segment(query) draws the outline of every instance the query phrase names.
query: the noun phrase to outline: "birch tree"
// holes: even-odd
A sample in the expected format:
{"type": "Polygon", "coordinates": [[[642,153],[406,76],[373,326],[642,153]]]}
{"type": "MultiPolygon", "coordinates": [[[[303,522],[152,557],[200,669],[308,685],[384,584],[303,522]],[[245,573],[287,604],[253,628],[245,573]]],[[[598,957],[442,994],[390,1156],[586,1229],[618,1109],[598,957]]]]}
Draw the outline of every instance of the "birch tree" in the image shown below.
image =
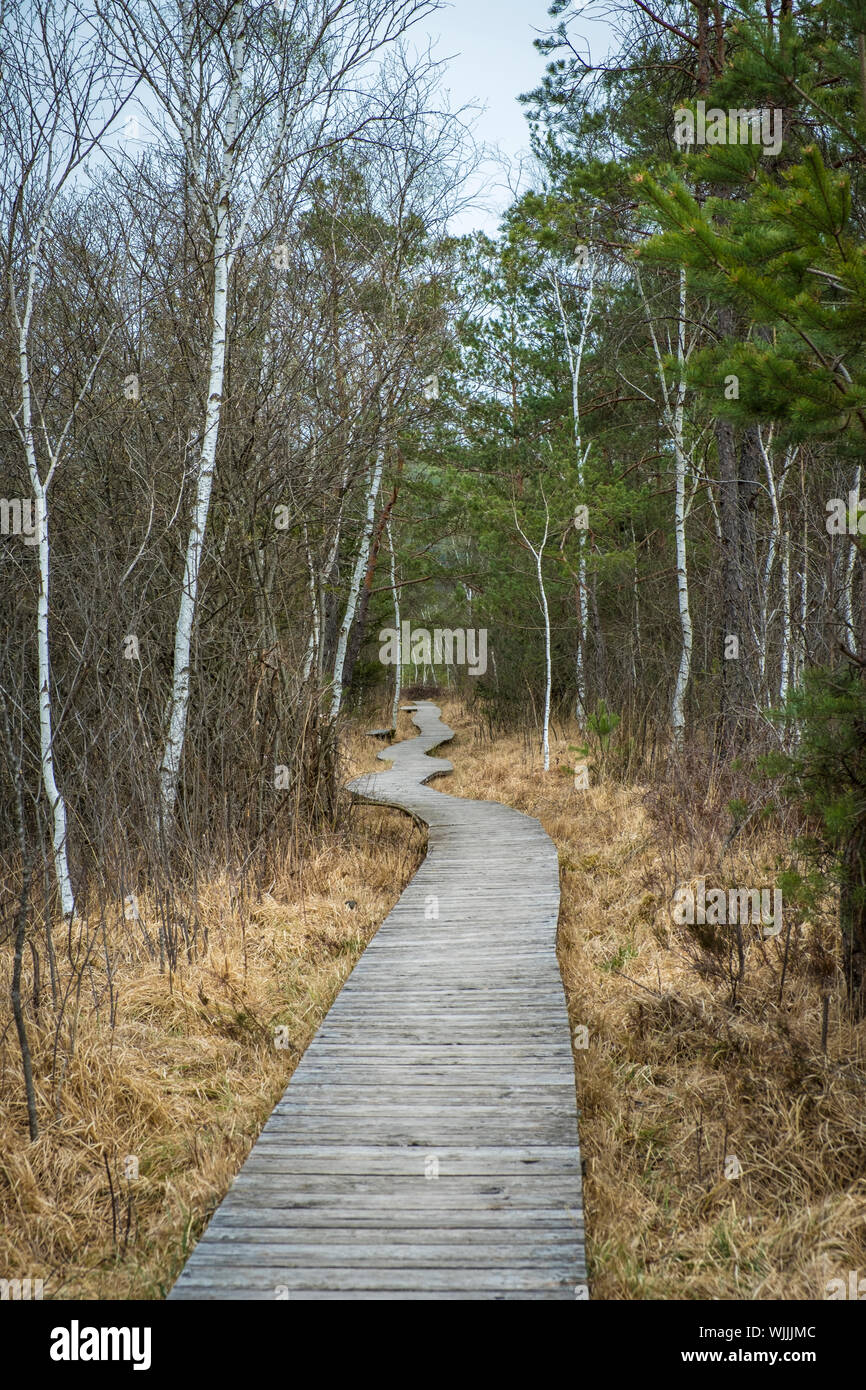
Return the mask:
{"type": "Polygon", "coordinates": [[[365,519],[339,633],[334,665],[329,718],[332,722],[338,717],[342,705],[343,691],[343,671],[350,634],[356,611],[362,583],[369,558],[375,523],[375,510],[384,464],[385,451],[383,445],[378,450],[369,478],[366,494],[365,519]]]}
{"type": "Polygon", "coordinates": [[[195,1],[115,0],[100,7],[126,60],[159,108],[166,145],[180,143],[183,186],[191,191],[207,230],[207,258],[212,276],[210,353],[207,368],[207,397],[199,452],[191,482],[191,511],[174,644],[173,671],[159,771],[159,824],[167,831],[173,822],[190,697],[190,664],[203,554],[214,480],[223,401],[231,272],[246,239],[256,206],[272,183],[282,178],[290,184],[289,206],[294,206],[323,153],[373,120],[376,102],[371,91],[364,92],[365,112],[345,110],[348,81],[367,67],[380,48],[400,37],[411,22],[436,7],[425,0],[299,0],[250,12],[241,0],[215,11],[195,1]]]}
{"type": "Polygon", "coordinates": [[[761,632],[756,644],[759,656],[759,671],[762,681],[765,677],[769,639],[769,610],[774,564],[778,553],[780,560],[780,597],[781,619],[780,657],[778,695],[782,704],[787,700],[790,684],[792,619],[791,602],[791,543],[790,530],[783,524],[781,506],[786,485],[797,450],[789,447],[784,453],[780,477],[777,481],[771,450],[773,430],[771,426],[766,443],[759,427],[757,437],[764,464],[771,509],[771,526],[758,594],[761,632]]]}
{"type": "Polygon", "coordinates": [[[51,570],[49,496],[59,468],[68,453],[76,414],[93,381],[114,329],[104,324],[102,340],[76,393],[43,366],[40,387],[33,366],[34,355],[43,364],[51,358],[46,326],[40,319],[40,294],[50,276],[51,238],[67,192],[125,103],[107,65],[102,33],[95,23],[43,0],[27,5],[10,5],[2,18],[4,95],[0,120],[6,172],[2,192],[4,277],[17,361],[17,400],[6,404],[22,453],[31,492],[31,544],[35,543],[38,571],[35,632],[38,670],[38,715],[41,779],[51,824],[54,869],[63,917],[74,912],[74,892],[69,866],[67,805],[58,780],[51,666],[50,601],[51,570]]]}
{"type": "Polygon", "coordinates": [[[799,600],[793,646],[791,668],[791,683],[795,688],[800,685],[806,665],[808,652],[807,629],[810,596],[808,579],[809,551],[808,502],[805,483],[805,458],[801,453],[800,480],[800,489],[802,509],[802,538],[800,546],[800,563],[799,567],[800,583],[799,600]]]}
{"type": "Polygon", "coordinates": [[[545,509],[545,520],[542,538],[536,546],[532,543],[521,526],[517,516],[516,504],[512,506],[517,531],[532,556],[535,563],[538,599],[542,614],[544,629],[545,659],[545,688],[542,727],[542,739],[543,771],[549,771],[550,761],[549,734],[552,682],[551,626],[549,608],[543,572],[543,556],[549,535],[550,519],[549,506],[542,490],[545,509]]]}
{"type": "Polygon", "coordinates": [[[685,729],[685,700],[691,672],[693,629],[690,607],[686,539],[686,521],[694,491],[687,501],[687,473],[691,467],[691,458],[685,442],[684,415],[686,386],[684,372],[689,353],[686,346],[686,270],[681,266],[679,276],[676,352],[677,378],[673,386],[669,386],[650,307],[647,300],[640,273],[636,272],[637,283],[645,310],[662,396],[662,414],[674,451],[675,473],[675,512],[674,523],[678,605],[681,634],[680,657],[671,708],[672,746],[678,751],[683,749],[685,729]]]}
{"type": "Polygon", "coordinates": [[[386,528],[389,551],[391,588],[393,596],[394,618],[396,641],[395,683],[392,704],[390,726],[392,731],[396,732],[397,727],[401,689],[403,659],[400,599],[396,571],[396,556],[390,517],[386,528]]]}
{"type": "MultiPolygon", "coordinates": [[[[854,617],[853,591],[856,562],[859,553],[858,548],[849,536],[847,543],[842,564],[842,582],[840,600],[840,616],[841,638],[845,646],[856,655],[858,650],[858,640],[854,617]]],[[[861,478],[861,466],[858,464],[855,470],[851,495],[854,504],[853,511],[855,519],[859,516],[859,509],[861,478]]]]}
{"type": "MultiPolygon", "coordinates": [[[[550,274],[565,344],[571,384],[571,400],[576,474],[575,478],[577,499],[582,505],[585,491],[585,472],[590,450],[591,441],[583,443],[580,404],[580,379],[587,338],[593,310],[598,257],[585,246],[581,246],[576,256],[576,269],[588,269],[588,280],[583,294],[576,340],[572,333],[562,296],[559,275],[554,267],[550,274]]],[[[588,594],[587,587],[586,528],[578,525],[578,627],[575,669],[576,687],[576,717],[582,725],[587,718],[586,695],[586,637],[588,625],[588,594]]]]}

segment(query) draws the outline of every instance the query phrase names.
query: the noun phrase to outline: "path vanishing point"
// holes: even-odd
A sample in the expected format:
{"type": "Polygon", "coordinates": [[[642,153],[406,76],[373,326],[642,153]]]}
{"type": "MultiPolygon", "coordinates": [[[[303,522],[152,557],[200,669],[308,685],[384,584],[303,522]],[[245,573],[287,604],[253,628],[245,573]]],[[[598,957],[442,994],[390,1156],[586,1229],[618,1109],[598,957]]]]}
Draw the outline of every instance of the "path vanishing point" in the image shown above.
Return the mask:
{"type": "Polygon", "coordinates": [[[420,736],[389,746],[378,755],[394,766],[349,784],[359,799],[400,807],[430,826],[427,858],[360,958],[169,1295],[170,1299],[437,1300],[570,1300],[587,1297],[574,1072],[565,1000],[555,952],[559,899],[558,853],[539,822],[501,804],[451,797],[425,784],[431,777],[453,770],[450,761],[426,755],[454,735],[426,701],[413,707],[420,736]]]}

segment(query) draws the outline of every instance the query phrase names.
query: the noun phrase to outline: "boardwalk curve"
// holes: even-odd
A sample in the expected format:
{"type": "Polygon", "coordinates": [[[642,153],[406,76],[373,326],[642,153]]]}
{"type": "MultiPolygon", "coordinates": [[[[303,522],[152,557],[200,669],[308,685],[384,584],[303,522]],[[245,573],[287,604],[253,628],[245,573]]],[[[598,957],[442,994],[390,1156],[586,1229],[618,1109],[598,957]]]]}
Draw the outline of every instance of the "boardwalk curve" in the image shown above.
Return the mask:
{"type": "Polygon", "coordinates": [[[433,703],[413,706],[419,737],[389,746],[378,755],[393,767],[355,780],[349,788],[364,800],[400,807],[429,825],[428,856],[354,968],[169,1296],[173,1299],[433,1300],[586,1298],[582,1202],[573,1065],[564,995],[555,953],[559,886],[557,851],[538,821],[497,803],[446,796],[425,783],[453,765],[427,753],[453,737],[433,703]]]}

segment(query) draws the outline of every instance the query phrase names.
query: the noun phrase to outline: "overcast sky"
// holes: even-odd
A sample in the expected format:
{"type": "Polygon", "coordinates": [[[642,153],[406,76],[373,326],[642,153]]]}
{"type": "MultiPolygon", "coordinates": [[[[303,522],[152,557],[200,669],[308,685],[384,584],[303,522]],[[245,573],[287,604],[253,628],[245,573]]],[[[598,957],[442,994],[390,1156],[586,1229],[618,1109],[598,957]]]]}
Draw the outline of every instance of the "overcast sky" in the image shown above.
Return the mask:
{"type": "MultiPolygon", "coordinates": [[[[518,178],[521,160],[526,164],[529,158],[529,132],[523,108],[516,97],[538,86],[548,61],[533,48],[533,40],[549,32],[554,23],[548,15],[549,0],[448,0],[440,9],[410,29],[409,43],[422,51],[432,42],[433,56],[443,63],[441,84],[449,94],[452,111],[468,105],[478,108],[474,125],[475,140],[481,145],[502,152],[511,173],[493,158],[484,163],[470,186],[474,204],[452,222],[452,230],[459,235],[479,226],[494,236],[501,216],[513,198],[515,189],[508,184],[518,178]]],[[[569,20],[569,35],[584,58],[597,61],[606,54],[610,35],[604,22],[582,17],[569,20]]],[[[138,101],[131,103],[119,128],[131,141],[130,149],[136,150],[147,136],[147,95],[139,94],[138,101]]],[[[605,9],[606,0],[584,0],[585,10],[605,9]]],[[[530,186],[530,179],[524,176],[523,186],[530,186]]]]}
{"type": "MultiPolygon", "coordinates": [[[[454,0],[417,27],[435,40],[434,55],[449,60],[442,84],[450,91],[452,109],[472,102],[486,108],[477,121],[476,140],[499,149],[515,166],[523,153],[529,155],[529,133],[523,109],[516,97],[537,87],[548,61],[533,48],[533,40],[549,30],[552,24],[547,12],[549,0],[454,0]]],[[[484,167],[478,198],[482,205],[461,215],[453,230],[459,233],[479,226],[495,234],[499,216],[511,200],[505,175],[491,163],[484,167]]],[[[605,54],[607,35],[603,24],[581,19],[569,26],[573,41],[581,37],[580,52],[596,60],[605,54]]]]}

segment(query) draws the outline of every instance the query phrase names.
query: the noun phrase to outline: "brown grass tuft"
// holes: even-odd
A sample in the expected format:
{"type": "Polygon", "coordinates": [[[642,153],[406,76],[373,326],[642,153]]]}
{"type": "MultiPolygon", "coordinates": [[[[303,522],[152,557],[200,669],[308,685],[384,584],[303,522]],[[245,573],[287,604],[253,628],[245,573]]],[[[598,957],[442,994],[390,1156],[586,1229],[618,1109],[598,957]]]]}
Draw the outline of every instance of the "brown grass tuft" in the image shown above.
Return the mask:
{"type": "MultiPolygon", "coordinates": [[[[140,927],[124,918],[121,903],[106,931],[111,981],[101,949],[77,978],[66,931],[54,933],[60,998],[72,986],[65,1008],[55,1007],[43,978],[37,1014],[31,1007],[28,1020],[41,1130],[37,1143],[29,1143],[21,1065],[14,1028],[7,1014],[0,1049],[0,1088],[5,1099],[0,1120],[0,1273],[4,1278],[43,1278],[46,1298],[157,1298],[165,1295],[212,1211],[221,1199],[343,982],[422,857],[422,838],[409,819],[395,811],[358,806],[342,833],[325,836],[298,876],[287,869],[255,902],[238,896],[225,877],[202,884],[197,896],[197,913],[207,932],[207,949],[169,975],[147,952],[140,927]],[[275,1030],[282,1025],[286,1048],[275,1047],[275,1030]],[[130,1170],[137,1159],[138,1178],[124,1176],[130,1170]]],[[[12,953],[6,949],[0,962],[0,995],[8,1012],[12,953]]],[[[350,744],[350,765],[365,766],[368,749],[350,744]]],[[[154,906],[140,899],[139,910],[146,925],[154,906]]],[[[25,973],[24,993],[32,1000],[33,978],[25,973]]]]}

